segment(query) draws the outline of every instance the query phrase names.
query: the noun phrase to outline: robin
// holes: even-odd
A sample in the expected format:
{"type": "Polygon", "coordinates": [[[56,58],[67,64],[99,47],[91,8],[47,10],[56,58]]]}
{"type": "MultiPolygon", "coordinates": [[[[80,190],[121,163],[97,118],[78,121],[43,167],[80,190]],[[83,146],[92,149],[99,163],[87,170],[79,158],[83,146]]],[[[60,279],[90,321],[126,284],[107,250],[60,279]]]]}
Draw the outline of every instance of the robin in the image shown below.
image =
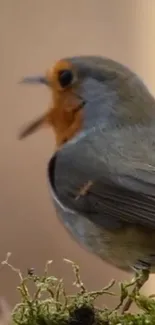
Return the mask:
{"type": "MultiPolygon", "coordinates": [[[[48,176],[54,202],[60,218],[73,237],[102,259],[119,268],[126,271],[134,270],[143,272],[143,279],[139,284],[139,289],[148,278],[150,272],[155,272],[155,100],[142,80],[126,66],[108,58],[96,56],[79,56],[60,59],[44,76],[36,77],[29,77],[22,79],[22,83],[38,83],[46,85],[50,90],[53,102],[46,113],[30,124],[20,133],[20,140],[47,124],[52,127],[55,133],[56,143],[56,150],[48,165],[48,176]]],[[[130,306],[131,300],[123,310],[125,311],[130,306]]]]}

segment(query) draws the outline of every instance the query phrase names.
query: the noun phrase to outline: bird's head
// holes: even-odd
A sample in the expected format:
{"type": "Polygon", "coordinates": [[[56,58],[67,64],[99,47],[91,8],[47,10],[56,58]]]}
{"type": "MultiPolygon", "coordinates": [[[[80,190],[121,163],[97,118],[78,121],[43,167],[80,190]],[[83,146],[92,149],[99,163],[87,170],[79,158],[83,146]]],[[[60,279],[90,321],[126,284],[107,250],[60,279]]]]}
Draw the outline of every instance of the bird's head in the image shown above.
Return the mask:
{"type": "Polygon", "coordinates": [[[48,125],[53,128],[56,138],[57,148],[74,137],[80,132],[87,129],[92,129],[95,125],[103,122],[107,124],[112,128],[119,125],[135,123],[147,119],[148,107],[152,107],[152,98],[150,94],[139,78],[132,72],[128,68],[117,62],[107,58],[95,56],[78,56],[59,60],[52,68],[47,70],[45,76],[29,77],[23,78],[20,83],[35,84],[37,83],[45,85],[50,89],[52,97],[52,103],[46,113],[30,123],[25,128],[20,134],[20,140],[31,134],[43,126],[48,125]],[[147,101],[148,105],[143,104],[147,101]]]}
{"type": "Polygon", "coordinates": [[[80,129],[82,125],[82,109],[85,104],[84,99],[80,96],[80,92],[78,90],[82,81],[82,78],[80,78],[79,72],[75,65],[66,59],[58,61],[52,68],[47,70],[45,76],[35,76],[23,78],[20,83],[35,84],[41,84],[45,85],[50,89],[52,96],[52,104],[50,104],[48,111],[40,117],[33,121],[28,124],[19,135],[19,138],[22,139],[26,137],[36,131],[43,126],[49,125],[53,127],[56,138],[57,146],[61,145],[66,141],[73,137],[80,129]]]}

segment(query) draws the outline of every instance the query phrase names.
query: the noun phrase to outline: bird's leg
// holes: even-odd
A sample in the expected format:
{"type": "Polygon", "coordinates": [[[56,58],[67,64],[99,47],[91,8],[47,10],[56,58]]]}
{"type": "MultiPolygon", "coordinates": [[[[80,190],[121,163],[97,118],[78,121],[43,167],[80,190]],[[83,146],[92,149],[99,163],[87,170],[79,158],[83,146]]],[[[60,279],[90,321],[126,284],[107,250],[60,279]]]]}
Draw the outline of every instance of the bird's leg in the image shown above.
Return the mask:
{"type": "Polygon", "coordinates": [[[127,311],[128,311],[133,301],[132,297],[138,292],[147,281],[149,277],[150,271],[149,269],[143,269],[142,271],[141,269],[141,274],[139,275],[140,274],[136,272],[136,278],[135,285],[131,293],[131,298],[130,296],[124,305],[122,309],[122,314],[123,314],[127,311]]]}

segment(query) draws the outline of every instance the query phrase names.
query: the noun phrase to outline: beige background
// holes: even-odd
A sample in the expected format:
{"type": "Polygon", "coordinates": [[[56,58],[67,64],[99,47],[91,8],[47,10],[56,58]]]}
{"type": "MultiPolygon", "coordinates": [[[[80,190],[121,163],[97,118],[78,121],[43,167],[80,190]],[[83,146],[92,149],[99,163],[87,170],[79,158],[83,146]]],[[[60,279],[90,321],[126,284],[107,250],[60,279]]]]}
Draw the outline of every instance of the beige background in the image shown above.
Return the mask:
{"type": "MultiPolygon", "coordinates": [[[[23,142],[17,141],[17,135],[21,126],[45,110],[49,99],[47,90],[43,87],[20,87],[17,83],[22,76],[32,74],[44,72],[46,68],[53,64],[55,60],[67,55],[88,54],[99,54],[108,56],[126,64],[143,77],[151,90],[155,93],[155,47],[154,42],[155,20],[155,0],[65,0],[0,0],[0,136],[0,261],[4,258],[7,251],[11,251],[13,264],[25,271],[27,267],[34,266],[40,273],[47,259],[53,259],[53,272],[58,276],[64,276],[67,287],[69,291],[73,290],[71,283],[73,279],[70,267],[63,262],[63,257],[67,257],[79,263],[83,279],[89,289],[98,289],[109,281],[113,277],[120,280],[129,277],[126,273],[122,273],[104,263],[84,250],[76,243],[72,241],[68,234],[58,220],[54,212],[47,185],[46,172],[47,163],[52,153],[54,141],[50,130],[43,130],[23,142]]],[[[15,288],[18,281],[17,276],[6,268],[0,271],[0,293],[6,297],[12,305],[20,298],[15,288]]],[[[146,287],[150,293],[153,289],[153,276],[146,287]]],[[[114,305],[113,299],[109,298],[105,301],[109,305],[114,305]]],[[[103,299],[101,303],[105,303],[103,299]]]]}

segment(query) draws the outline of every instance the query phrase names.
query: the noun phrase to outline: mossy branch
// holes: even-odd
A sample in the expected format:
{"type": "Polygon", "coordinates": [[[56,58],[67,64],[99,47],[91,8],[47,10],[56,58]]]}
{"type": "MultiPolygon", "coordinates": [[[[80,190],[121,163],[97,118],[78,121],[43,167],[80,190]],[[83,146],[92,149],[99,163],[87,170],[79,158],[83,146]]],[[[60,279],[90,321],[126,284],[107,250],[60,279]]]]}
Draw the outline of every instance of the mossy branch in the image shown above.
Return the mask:
{"type": "Polygon", "coordinates": [[[77,293],[74,295],[67,294],[65,288],[64,281],[50,274],[49,269],[52,263],[52,260],[47,261],[42,275],[38,276],[33,268],[28,270],[26,276],[24,277],[19,269],[14,267],[9,261],[11,253],[8,253],[5,260],[1,263],[3,267],[6,265],[19,276],[19,285],[17,289],[19,290],[21,297],[21,301],[13,308],[11,315],[11,320],[14,324],[21,325],[122,325],[132,325],[155,324],[155,300],[153,295],[149,297],[140,294],[138,290],[131,291],[130,288],[140,282],[141,274],[140,274],[129,283],[120,283],[120,302],[112,311],[107,308],[99,309],[95,306],[96,299],[100,296],[105,296],[107,295],[116,296],[112,289],[115,283],[114,279],[105,287],[100,290],[89,292],[81,280],[79,266],[67,259],[64,259],[64,262],[69,263],[72,267],[75,280],[73,284],[77,289],[77,293]],[[119,311],[125,300],[130,297],[134,301],[139,308],[139,314],[132,314],[128,312],[123,314],[119,311]],[[30,295],[29,288],[29,283],[33,283],[35,287],[34,292],[30,295]],[[43,298],[43,294],[47,294],[47,299],[43,298]]]}

